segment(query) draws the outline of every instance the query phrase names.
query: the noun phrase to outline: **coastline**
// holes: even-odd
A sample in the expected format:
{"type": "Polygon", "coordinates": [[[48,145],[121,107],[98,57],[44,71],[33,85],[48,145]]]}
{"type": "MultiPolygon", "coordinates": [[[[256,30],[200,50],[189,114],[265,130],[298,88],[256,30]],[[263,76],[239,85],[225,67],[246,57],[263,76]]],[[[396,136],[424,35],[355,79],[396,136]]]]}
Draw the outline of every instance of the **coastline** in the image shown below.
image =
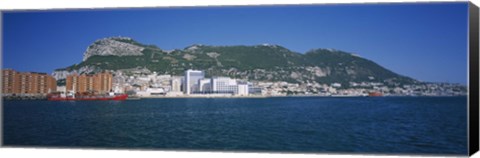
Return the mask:
{"type": "MultiPolygon", "coordinates": [[[[277,98],[306,98],[310,97],[327,98],[382,98],[405,97],[466,97],[469,95],[445,95],[431,96],[423,95],[419,96],[409,95],[396,95],[374,96],[352,95],[344,95],[346,96],[340,95],[331,96],[321,95],[288,95],[268,96],[258,95],[240,96],[230,95],[232,96],[222,95],[215,95],[211,96],[207,95],[179,95],[177,96],[140,96],[130,97],[126,99],[129,100],[152,99],[174,99],[176,98],[181,99],[196,98],[200,99],[200,98],[223,99],[251,99],[258,98],[256,99],[277,98]]],[[[27,96],[16,96],[14,97],[10,96],[2,96],[2,100],[46,100],[46,96],[42,97],[36,96],[37,97],[27,96]]]]}
{"type": "Polygon", "coordinates": [[[461,97],[466,96],[468,95],[448,96],[406,96],[408,95],[402,96],[352,96],[331,96],[311,95],[295,95],[275,96],[261,96],[257,95],[247,96],[211,96],[187,95],[189,96],[186,95],[182,96],[140,96],[136,98],[141,99],[159,99],[163,98],[168,99],[177,98],[181,99],[192,98],[205,98],[224,99],[222,98],[229,99],[240,99],[245,98],[243,99],[256,98],[296,98],[311,97],[332,98],[370,98],[399,97],[461,97]]]}
{"type": "Polygon", "coordinates": [[[269,98],[269,96],[260,96],[256,95],[248,96],[213,96],[195,95],[183,95],[181,96],[138,96],[138,98],[143,99],[150,99],[167,98],[269,98]]]}

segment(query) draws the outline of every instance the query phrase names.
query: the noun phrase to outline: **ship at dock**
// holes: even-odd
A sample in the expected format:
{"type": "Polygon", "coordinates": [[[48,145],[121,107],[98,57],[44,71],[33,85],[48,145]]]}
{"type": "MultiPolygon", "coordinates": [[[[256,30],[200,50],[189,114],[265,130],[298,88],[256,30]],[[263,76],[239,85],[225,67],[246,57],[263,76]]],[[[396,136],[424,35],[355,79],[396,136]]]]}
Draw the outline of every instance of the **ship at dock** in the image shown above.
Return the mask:
{"type": "Polygon", "coordinates": [[[370,97],[382,97],[383,95],[383,93],[379,92],[369,92],[368,95],[370,97]]]}

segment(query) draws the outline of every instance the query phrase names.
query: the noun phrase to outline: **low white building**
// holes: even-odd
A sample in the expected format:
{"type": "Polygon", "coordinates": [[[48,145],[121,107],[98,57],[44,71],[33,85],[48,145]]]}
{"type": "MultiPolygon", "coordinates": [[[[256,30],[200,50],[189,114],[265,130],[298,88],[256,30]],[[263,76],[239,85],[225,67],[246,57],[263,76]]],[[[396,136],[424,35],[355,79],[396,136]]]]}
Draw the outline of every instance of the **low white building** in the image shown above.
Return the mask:
{"type": "Polygon", "coordinates": [[[338,88],[342,86],[340,83],[332,83],[331,86],[334,87],[338,88]]]}
{"type": "Polygon", "coordinates": [[[166,92],[165,92],[164,88],[147,88],[146,90],[142,91],[137,91],[136,94],[141,97],[145,97],[156,96],[165,95],[166,92]]]}
{"type": "Polygon", "coordinates": [[[237,81],[234,79],[233,79],[226,77],[215,77],[217,78],[212,78],[212,83],[211,81],[212,87],[212,91],[215,93],[232,93],[232,94],[237,92],[237,81]]]}

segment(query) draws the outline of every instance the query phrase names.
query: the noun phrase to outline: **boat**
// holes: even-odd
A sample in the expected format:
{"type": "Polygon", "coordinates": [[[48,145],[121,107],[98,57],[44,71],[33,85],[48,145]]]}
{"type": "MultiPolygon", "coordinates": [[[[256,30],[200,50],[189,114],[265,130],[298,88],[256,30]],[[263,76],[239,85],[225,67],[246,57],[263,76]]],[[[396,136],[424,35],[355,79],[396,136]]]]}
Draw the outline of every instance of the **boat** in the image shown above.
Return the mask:
{"type": "Polygon", "coordinates": [[[368,95],[370,97],[380,97],[384,95],[380,92],[369,92],[368,95]]]}
{"type": "Polygon", "coordinates": [[[110,92],[106,94],[102,94],[82,93],[74,93],[70,92],[66,94],[64,93],[51,93],[47,95],[47,100],[52,101],[78,101],[97,100],[125,100],[129,97],[128,96],[127,94],[116,94],[112,92],[110,92]]]}

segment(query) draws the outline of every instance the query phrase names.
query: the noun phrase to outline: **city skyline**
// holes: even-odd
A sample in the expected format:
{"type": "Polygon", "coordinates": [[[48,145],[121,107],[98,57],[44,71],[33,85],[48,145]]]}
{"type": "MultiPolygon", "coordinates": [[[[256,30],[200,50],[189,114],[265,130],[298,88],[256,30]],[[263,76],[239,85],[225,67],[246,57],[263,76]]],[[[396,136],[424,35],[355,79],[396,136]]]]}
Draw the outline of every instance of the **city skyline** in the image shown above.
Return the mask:
{"type": "Polygon", "coordinates": [[[181,49],[193,44],[220,45],[253,45],[265,43],[277,44],[300,53],[317,48],[332,48],[354,53],[373,61],[390,70],[422,81],[447,82],[466,84],[467,70],[467,18],[467,3],[439,3],[433,4],[318,5],[306,6],[270,6],[165,8],[53,11],[4,12],[4,34],[3,67],[24,71],[34,71],[51,73],[55,69],[79,63],[86,48],[95,40],[111,36],[127,36],[146,44],[154,44],[165,50],[181,49]],[[35,61],[39,59],[56,59],[47,63],[35,61]]]}

